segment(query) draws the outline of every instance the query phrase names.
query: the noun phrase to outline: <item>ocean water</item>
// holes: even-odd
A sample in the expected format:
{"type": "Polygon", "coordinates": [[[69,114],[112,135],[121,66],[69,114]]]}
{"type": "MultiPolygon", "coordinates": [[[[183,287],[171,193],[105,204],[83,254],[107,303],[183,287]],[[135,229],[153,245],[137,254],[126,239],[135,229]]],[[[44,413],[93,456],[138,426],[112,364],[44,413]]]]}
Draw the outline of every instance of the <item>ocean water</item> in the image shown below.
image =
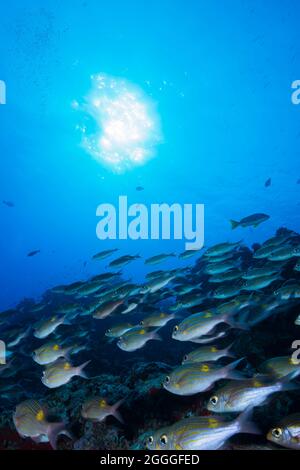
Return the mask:
{"type": "MultiPolygon", "coordinates": [[[[278,229],[285,228],[298,233],[300,229],[299,200],[299,134],[300,107],[292,103],[292,83],[299,78],[299,3],[295,0],[257,2],[253,0],[207,2],[170,0],[149,2],[80,0],[60,2],[56,0],[17,1],[0,6],[0,79],[6,83],[6,104],[0,106],[0,280],[0,310],[16,309],[24,316],[12,324],[25,329],[26,315],[32,319],[30,306],[54,295],[50,290],[56,286],[88,281],[91,277],[109,270],[108,264],[115,256],[97,263],[91,257],[102,250],[118,248],[118,256],[128,254],[142,257],[122,268],[122,279],[144,286],[149,268],[143,263],[146,258],[162,253],[182,253],[185,248],[185,240],[98,240],[96,208],[103,203],[116,204],[120,195],[127,195],[129,204],[201,204],[205,205],[204,250],[220,242],[240,242],[249,249],[273,236],[278,229]],[[115,163],[105,164],[87,149],[82,130],[85,125],[89,137],[104,130],[93,118],[88,105],[94,77],[104,74],[107,84],[115,82],[118,90],[125,86],[149,112],[147,116],[155,128],[155,137],[149,136],[151,157],[120,171],[115,163]],[[257,227],[231,229],[230,219],[238,220],[255,213],[266,213],[270,218],[257,227]],[[20,310],[20,305],[25,299],[30,303],[28,309],[20,310]]],[[[124,374],[127,366],[156,361],[176,365],[186,351],[183,345],[172,342],[169,328],[163,334],[165,351],[162,358],[151,343],[129,358],[112,343],[102,344],[98,354],[104,354],[100,369],[94,364],[91,375],[110,372],[109,356],[115,366],[114,374],[124,374]]],[[[173,256],[156,268],[169,270],[181,267],[193,267],[196,258],[182,262],[173,256]]],[[[261,360],[277,355],[283,356],[297,335],[288,329],[281,351],[265,352],[261,360]]],[[[83,326],[101,337],[110,324],[110,318],[101,325],[83,326]]],[[[125,118],[125,138],[118,141],[121,154],[128,144],[125,118]]],[[[299,273],[285,274],[280,285],[291,279],[299,280],[299,273]]],[[[135,441],[136,433],[132,428],[126,438],[135,441]]],[[[46,393],[38,378],[40,395],[46,393]]],[[[16,404],[13,399],[5,408],[12,409],[16,404]]],[[[83,354],[82,361],[89,360],[88,351],[83,354]]],[[[94,336],[90,346],[99,347],[94,336]]],[[[261,362],[257,350],[254,364],[261,362]]],[[[33,397],[30,383],[27,397],[33,397]]],[[[98,142],[99,154],[104,151],[98,142]]],[[[295,401],[291,411],[297,411],[295,401]]],[[[204,290],[211,293],[212,285],[204,290]]]]}

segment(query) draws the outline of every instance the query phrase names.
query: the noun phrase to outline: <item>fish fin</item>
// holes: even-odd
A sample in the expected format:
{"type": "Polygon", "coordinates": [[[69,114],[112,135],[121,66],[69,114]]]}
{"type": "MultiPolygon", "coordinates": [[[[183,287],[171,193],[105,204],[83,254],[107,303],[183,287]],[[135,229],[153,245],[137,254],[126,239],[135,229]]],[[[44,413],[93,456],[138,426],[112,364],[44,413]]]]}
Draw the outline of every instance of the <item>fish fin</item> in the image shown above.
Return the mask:
{"type": "Polygon", "coordinates": [[[235,221],[231,219],[230,218],[230,222],[232,230],[238,227],[239,226],[239,222],[235,221]]]}
{"type": "Polygon", "coordinates": [[[244,410],[238,417],[236,421],[238,422],[240,428],[240,432],[242,433],[257,434],[261,434],[261,432],[255,424],[251,421],[252,413],[253,409],[252,406],[250,406],[244,410]]]}
{"type": "Polygon", "coordinates": [[[48,427],[47,434],[51,446],[55,451],[57,447],[57,439],[60,434],[63,434],[68,435],[68,431],[66,429],[65,424],[64,422],[61,422],[57,423],[50,423],[48,427]]]}
{"type": "Polygon", "coordinates": [[[87,380],[88,377],[83,369],[92,361],[90,360],[88,361],[87,361],[81,365],[76,369],[78,369],[78,373],[77,375],[83,378],[86,378],[87,380]]]}
{"type": "Polygon", "coordinates": [[[223,351],[226,356],[231,358],[235,358],[237,356],[232,352],[230,352],[231,349],[234,344],[234,342],[233,342],[225,348],[224,349],[223,351]]]}
{"type": "Polygon", "coordinates": [[[121,399],[111,407],[111,413],[117,420],[123,424],[124,422],[124,421],[120,413],[119,412],[118,408],[123,404],[125,400],[123,399],[121,399]]]}

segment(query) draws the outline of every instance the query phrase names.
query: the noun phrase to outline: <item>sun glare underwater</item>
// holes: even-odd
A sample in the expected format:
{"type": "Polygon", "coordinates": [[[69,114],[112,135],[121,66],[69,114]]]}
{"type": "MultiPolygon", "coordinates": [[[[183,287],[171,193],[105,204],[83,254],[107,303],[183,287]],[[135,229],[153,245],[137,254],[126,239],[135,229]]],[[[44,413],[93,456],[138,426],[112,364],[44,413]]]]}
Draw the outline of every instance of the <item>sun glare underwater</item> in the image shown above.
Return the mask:
{"type": "Polygon", "coordinates": [[[73,107],[79,109],[87,115],[82,125],[77,126],[83,134],[82,143],[85,150],[99,162],[109,167],[115,172],[120,173],[135,166],[142,165],[149,159],[155,155],[156,146],[162,141],[160,122],[155,103],[142,90],[127,80],[102,74],[91,75],[92,88],[84,103],[80,106],[77,101],[72,102],[73,107]]]}

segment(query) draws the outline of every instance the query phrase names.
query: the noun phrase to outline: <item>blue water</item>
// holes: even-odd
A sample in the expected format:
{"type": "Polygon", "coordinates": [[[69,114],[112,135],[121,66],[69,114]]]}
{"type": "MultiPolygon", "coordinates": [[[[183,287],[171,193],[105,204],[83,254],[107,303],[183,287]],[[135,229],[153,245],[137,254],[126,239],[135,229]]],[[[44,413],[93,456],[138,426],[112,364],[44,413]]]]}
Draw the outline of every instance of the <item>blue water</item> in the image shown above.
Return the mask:
{"type": "MultiPolygon", "coordinates": [[[[291,103],[291,82],[300,78],[299,59],[299,1],[282,2],[278,0],[203,1],[93,1],[23,0],[1,4],[0,21],[0,78],[7,84],[7,104],[0,107],[0,200],[14,201],[13,209],[0,203],[1,228],[0,233],[0,310],[12,307],[25,297],[38,297],[47,289],[59,284],[87,278],[105,267],[89,261],[96,251],[118,246],[121,254],[129,253],[147,256],[163,251],[184,251],[184,241],[134,241],[100,242],[96,237],[96,207],[103,202],[115,203],[120,194],[128,195],[129,201],[148,204],[160,202],[205,203],[205,244],[209,246],[220,241],[243,239],[246,244],[262,241],[281,226],[300,231],[299,203],[299,136],[300,108],[291,103]],[[126,79],[144,90],[156,103],[162,126],[163,142],[158,146],[156,158],[123,174],[117,174],[95,161],[80,145],[80,135],[74,130],[79,118],[69,103],[85,96],[91,87],[90,75],[99,72],[126,79]],[[256,229],[230,229],[229,218],[238,219],[255,212],[265,212],[272,218],[256,229]],[[26,253],[38,249],[42,252],[29,259],[26,253]],[[273,180],[268,189],[263,185],[269,177],[273,180]],[[139,184],[145,188],[141,193],[135,189],[139,184]]],[[[143,261],[138,261],[124,270],[136,280],[144,273],[143,261]]]]}

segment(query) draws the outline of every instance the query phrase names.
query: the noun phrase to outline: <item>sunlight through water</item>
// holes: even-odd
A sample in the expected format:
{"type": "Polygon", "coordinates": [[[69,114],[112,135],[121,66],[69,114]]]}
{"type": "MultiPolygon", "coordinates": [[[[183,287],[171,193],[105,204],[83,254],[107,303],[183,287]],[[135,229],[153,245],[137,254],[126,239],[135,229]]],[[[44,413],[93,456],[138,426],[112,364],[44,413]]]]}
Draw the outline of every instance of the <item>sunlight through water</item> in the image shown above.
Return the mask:
{"type": "Polygon", "coordinates": [[[114,171],[120,173],[135,166],[144,164],[150,158],[154,156],[157,145],[161,142],[162,138],[160,126],[160,121],[155,104],[140,88],[126,80],[102,74],[92,76],[92,88],[83,105],[79,106],[85,114],[85,125],[78,126],[82,133],[82,142],[84,149],[98,161],[109,167],[114,171]]]}

